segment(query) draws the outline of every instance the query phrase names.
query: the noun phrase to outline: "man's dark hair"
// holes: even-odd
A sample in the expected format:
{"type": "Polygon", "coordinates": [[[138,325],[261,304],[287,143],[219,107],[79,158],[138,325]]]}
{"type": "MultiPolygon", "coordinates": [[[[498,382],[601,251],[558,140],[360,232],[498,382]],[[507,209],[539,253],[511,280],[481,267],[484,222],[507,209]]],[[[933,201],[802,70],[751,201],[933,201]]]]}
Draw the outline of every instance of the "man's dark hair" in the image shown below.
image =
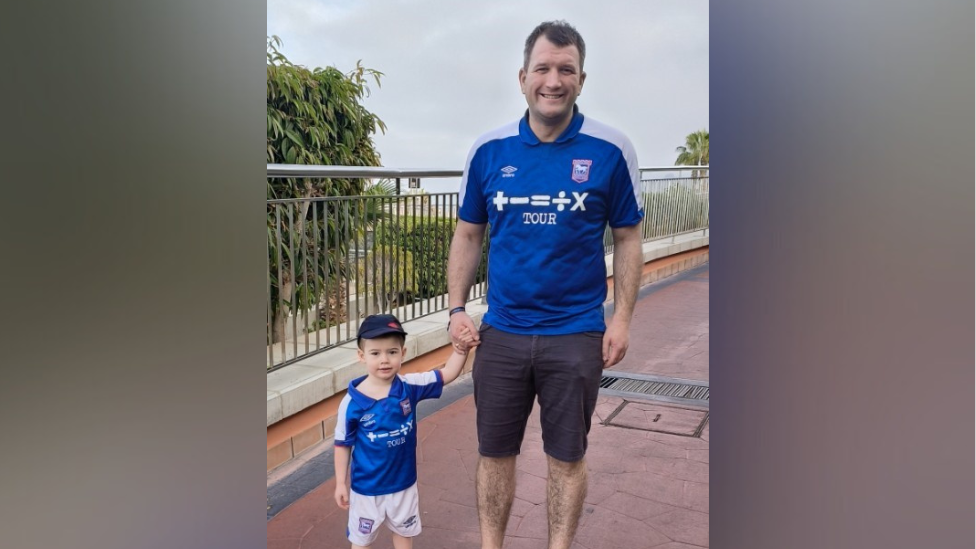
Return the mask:
{"type": "Polygon", "coordinates": [[[525,43],[523,68],[528,71],[528,65],[531,53],[539,37],[544,36],[550,42],[558,47],[576,46],[579,52],[580,62],[580,70],[582,71],[585,54],[585,44],[583,38],[575,28],[564,20],[557,21],[546,21],[537,26],[529,35],[525,43]]]}

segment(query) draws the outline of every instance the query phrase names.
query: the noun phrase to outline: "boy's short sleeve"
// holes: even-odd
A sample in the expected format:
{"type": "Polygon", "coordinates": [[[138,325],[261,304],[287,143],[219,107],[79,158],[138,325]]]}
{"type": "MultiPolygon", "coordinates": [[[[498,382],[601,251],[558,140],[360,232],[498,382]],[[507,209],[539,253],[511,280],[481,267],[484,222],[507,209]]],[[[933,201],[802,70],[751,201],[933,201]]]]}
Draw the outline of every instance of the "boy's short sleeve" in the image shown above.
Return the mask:
{"type": "Polygon", "coordinates": [[[422,373],[413,373],[404,375],[404,379],[405,385],[409,390],[414,401],[437,398],[441,397],[443,386],[443,378],[439,369],[422,373]]]}
{"type": "Polygon", "coordinates": [[[334,444],[340,446],[354,446],[358,422],[358,418],[352,416],[350,412],[351,397],[347,394],[341,401],[338,409],[334,440],[334,444]]]}

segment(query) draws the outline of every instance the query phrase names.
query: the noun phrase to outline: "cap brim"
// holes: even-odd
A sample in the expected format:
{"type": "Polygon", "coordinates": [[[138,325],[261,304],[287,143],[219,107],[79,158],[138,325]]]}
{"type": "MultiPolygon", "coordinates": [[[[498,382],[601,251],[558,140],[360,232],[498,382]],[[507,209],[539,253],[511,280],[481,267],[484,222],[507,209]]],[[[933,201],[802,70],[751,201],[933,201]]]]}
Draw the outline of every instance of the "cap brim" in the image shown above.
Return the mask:
{"type": "Polygon", "coordinates": [[[392,334],[408,335],[405,331],[385,326],[365,331],[359,334],[358,337],[361,338],[371,339],[392,334]]]}

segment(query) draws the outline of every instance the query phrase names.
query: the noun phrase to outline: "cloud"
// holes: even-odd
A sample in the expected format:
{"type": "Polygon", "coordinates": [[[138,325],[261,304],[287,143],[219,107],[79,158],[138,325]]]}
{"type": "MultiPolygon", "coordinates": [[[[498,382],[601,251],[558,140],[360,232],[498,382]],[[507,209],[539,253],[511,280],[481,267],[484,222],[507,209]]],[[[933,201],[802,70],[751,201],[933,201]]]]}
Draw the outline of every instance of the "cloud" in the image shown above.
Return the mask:
{"type": "Polygon", "coordinates": [[[542,0],[529,3],[512,0],[476,3],[435,0],[384,1],[376,0],[268,0],[267,32],[283,38],[282,52],[293,62],[309,66],[335,66],[346,73],[360,59],[365,66],[385,73],[381,85],[364,104],[388,124],[388,133],[375,138],[385,166],[461,169],[469,147],[479,134],[518,118],[527,107],[516,83],[525,37],[542,20],[565,19],[577,27],[588,44],[585,69],[589,76],[578,104],[584,113],[625,131],[634,143],[641,165],[671,165],[675,158],[674,150],[689,132],[708,127],[708,0],[659,0],[654,2],[565,0],[542,0]]]}

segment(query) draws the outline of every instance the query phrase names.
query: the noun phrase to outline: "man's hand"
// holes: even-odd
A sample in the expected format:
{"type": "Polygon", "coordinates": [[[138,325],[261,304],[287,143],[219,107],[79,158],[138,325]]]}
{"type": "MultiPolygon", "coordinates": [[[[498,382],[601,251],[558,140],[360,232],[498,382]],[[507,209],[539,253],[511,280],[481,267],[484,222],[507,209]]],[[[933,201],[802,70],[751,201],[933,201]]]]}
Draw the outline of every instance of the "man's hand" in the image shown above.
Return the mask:
{"type": "Polygon", "coordinates": [[[349,503],[349,490],[343,481],[342,485],[337,483],[335,491],[335,500],[338,506],[343,509],[348,510],[350,506],[349,503]]]}
{"type": "Polygon", "coordinates": [[[609,324],[603,338],[603,369],[610,368],[619,362],[625,356],[629,346],[629,323],[619,320],[615,314],[609,324]]]}
{"type": "Polygon", "coordinates": [[[451,315],[449,322],[452,344],[457,350],[466,351],[471,347],[476,346],[480,343],[480,335],[475,327],[473,322],[466,312],[462,311],[451,315]]]}

